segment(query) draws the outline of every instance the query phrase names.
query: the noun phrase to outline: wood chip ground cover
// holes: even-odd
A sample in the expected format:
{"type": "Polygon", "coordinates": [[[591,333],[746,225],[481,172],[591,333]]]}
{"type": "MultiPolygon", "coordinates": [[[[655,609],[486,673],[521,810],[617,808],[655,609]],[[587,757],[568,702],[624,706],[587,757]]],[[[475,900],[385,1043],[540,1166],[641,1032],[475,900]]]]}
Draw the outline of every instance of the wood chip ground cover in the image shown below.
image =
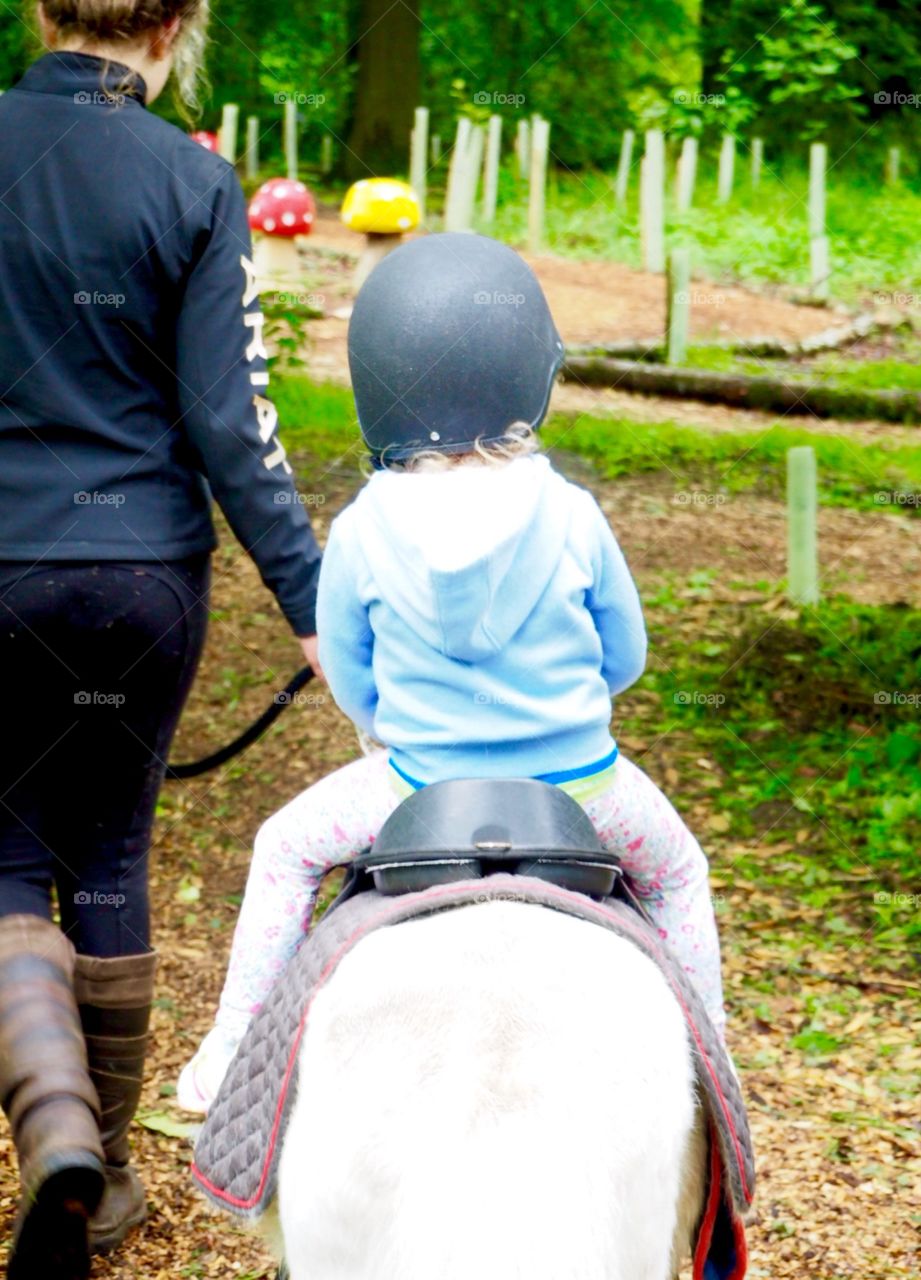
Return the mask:
{"type": "MultiPolygon", "coordinates": [[[[685,811],[709,852],[723,939],[731,1040],[749,1100],[758,1156],[760,1185],[750,1231],[752,1277],[877,1280],[918,1275],[921,1150],[917,1100],[921,1086],[917,967],[874,948],[873,931],[837,941],[823,929],[823,912],[804,908],[789,883],[766,889],[748,868],[761,857],[767,872],[784,849],[736,839],[715,802],[727,780],[689,732],[650,737],[641,731],[645,693],[641,688],[625,697],[617,715],[632,724],[621,745],[651,773],[685,811]]],[[[207,1029],[219,991],[254,834],[261,820],[302,787],[355,755],[355,737],[324,691],[311,686],[308,703],[290,708],[266,738],[219,772],[165,789],[160,806],[152,862],[155,931],[161,962],[153,1048],[143,1100],[144,1110],[181,1119],[172,1099],[177,1073],[207,1029]]],[[[721,599],[764,601],[755,584],[782,574],[783,521],[779,503],[732,494],[721,508],[678,504],[661,477],[600,483],[583,463],[570,463],[580,482],[590,483],[612,520],[646,598],[653,598],[665,580],[682,579],[703,568],[716,572],[719,590],[694,605],[703,627],[721,599]]],[[[205,660],[180,730],[173,758],[195,758],[227,740],[254,717],[298,665],[299,655],[249,561],[226,534],[215,560],[214,615],[205,660]]],[[[209,1277],[254,1280],[275,1275],[273,1263],[259,1241],[207,1207],[190,1186],[190,1140],[135,1126],[133,1141],[150,1201],[150,1219],[115,1257],[96,1261],[93,1274],[103,1280],[209,1277]]],[[[822,549],[833,582],[874,603],[919,597],[917,536],[906,520],[860,512],[822,511],[822,549]]],[[[307,489],[324,493],[316,521],[322,532],[359,483],[355,472],[325,468],[321,486],[306,458],[298,464],[307,489]]],[[[17,1192],[13,1152],[5,1135],[0,1144],[0,1213],[9,1232],[17,1192]]],[[[921,910],[918,896],[904,910],[921,910]]]]}

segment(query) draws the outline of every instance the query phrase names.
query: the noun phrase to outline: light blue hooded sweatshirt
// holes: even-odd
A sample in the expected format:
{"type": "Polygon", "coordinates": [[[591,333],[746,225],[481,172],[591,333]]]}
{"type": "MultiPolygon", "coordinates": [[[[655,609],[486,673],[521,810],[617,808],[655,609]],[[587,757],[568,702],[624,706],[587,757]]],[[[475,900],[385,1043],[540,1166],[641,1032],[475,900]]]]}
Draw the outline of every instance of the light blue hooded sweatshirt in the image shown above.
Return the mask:
{"type": "Polygon", "coordinates": [[[435,472],[378,471],[332,525],[320,575],[318,609],[320,659],[336,703],[360,728],[389,747],[392,765],[415,785],[466,777],[528,777],[560,782],[596,773],[612,765],[617,750],[610,732],[611,696],[634,684],[645,668],[646,634],[637,591],[615,537],[592,495],[556,474],[545,456],[528,456],[502,466],[461,465],[435,472]]]}

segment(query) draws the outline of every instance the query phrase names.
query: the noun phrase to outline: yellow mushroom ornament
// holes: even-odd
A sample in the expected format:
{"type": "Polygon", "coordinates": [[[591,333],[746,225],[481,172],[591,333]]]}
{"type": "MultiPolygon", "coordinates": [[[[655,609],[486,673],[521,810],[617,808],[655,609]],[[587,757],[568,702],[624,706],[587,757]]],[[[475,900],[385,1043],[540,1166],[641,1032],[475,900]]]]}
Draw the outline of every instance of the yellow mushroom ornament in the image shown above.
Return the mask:
{"type": "Polygon", "coordinates": [[[400,244],[404,235],[419,226],[420,208],[418,199],[411,185],[397,179],[373,178],[360,180],[352,185],[346,194],[340,214],[342,222],[352,230],[365,235],[366,243],[356,269],[355,286],[356,292],[380,260],[400,244]]]}

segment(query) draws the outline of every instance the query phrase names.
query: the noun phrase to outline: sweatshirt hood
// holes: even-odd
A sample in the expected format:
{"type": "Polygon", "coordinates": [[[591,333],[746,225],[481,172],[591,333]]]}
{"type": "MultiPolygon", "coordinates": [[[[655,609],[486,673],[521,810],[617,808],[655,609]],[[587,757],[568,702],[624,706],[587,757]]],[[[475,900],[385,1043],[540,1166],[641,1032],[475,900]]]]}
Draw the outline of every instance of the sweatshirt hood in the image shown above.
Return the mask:
{"type": "Polygon", "coordinates": [[[570,488],[542,456],[528,456],[502,466],[461,465],[430,473],[376,472],[356,500],[353,511],[357,541],[383,599],[429,644],[447,656],[467,662],[480,662],[501,651],[531,613],[554,574],[566,544],[571,512],[570,488]]]}

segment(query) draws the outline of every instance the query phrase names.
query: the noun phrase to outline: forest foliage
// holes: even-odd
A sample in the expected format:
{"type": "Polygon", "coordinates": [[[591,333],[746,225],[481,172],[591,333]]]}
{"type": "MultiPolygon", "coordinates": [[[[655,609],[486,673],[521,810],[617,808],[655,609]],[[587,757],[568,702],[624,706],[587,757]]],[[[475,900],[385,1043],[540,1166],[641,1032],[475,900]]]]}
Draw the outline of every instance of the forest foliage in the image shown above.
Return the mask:
{"type": "MultiPolygon", "coordinates": [[[[431,107],[434,131],[449,139],[458,112],[480,119],[495,110],[512,119],[538,112],[552,121],[554,160],[570,168],[608,167],[616,160],[623,128],[661,125],[674,135],[756,132],[775,153],[821,135],[834,146],[846,147],[871,131],[893,142],[915,129],[921,97],[921,9],[911,0],[672,0],[631,0],[573,5],[566,0],[480,0],[475,4],[430,0],[330,0],[290,0],[283,6],[258,5],[251,0],[214,0],[208,68],[212,87],[202,120],[213,126],[221,102],[237,101],[244,113],[272,119],[284,94],[296,94],[305,135],[334,134],[340,163],[380,171],[403,165],[413,106],[419,101],[431,107]]],[[[5,3],[0,10],[0,86],[14,82],[37,52],[32,0],[18,9],[5,3]]]]}

